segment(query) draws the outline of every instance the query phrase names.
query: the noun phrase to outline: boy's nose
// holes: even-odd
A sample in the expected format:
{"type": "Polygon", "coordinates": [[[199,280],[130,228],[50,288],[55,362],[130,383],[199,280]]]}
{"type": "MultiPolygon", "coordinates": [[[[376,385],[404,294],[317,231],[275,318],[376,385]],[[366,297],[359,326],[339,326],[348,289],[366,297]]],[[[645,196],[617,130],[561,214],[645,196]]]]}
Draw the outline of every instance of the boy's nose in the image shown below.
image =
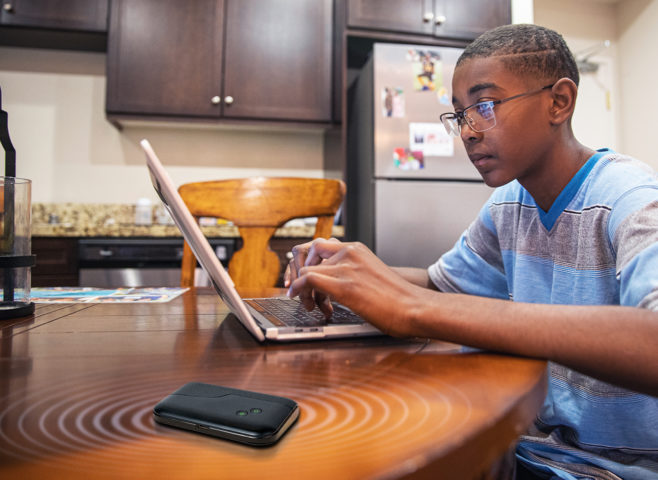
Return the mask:
{"type": "Polygon", "coordinates": [[[471,143],[481,138],[482,132],[477,132],[471,128],[468,122],[464,122],[461,126],[460,133],[461,138],[464,143],[471,143]]]}

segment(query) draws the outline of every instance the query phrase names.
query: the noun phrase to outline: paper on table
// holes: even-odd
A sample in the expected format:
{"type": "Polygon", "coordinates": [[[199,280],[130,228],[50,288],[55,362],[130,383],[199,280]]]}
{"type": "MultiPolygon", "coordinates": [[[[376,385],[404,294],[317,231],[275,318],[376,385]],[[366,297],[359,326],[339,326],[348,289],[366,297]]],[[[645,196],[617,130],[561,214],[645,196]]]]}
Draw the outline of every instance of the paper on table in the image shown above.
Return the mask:
{"type": "Polygon", "coordinates": [[[32,302],[37,303],[158,303],[167,302],[177,297],[189,289],[188,288],[174,287],[137,287],[110,289],[91,287],[38,287],[32,289],[30,297],[32,302]]]}

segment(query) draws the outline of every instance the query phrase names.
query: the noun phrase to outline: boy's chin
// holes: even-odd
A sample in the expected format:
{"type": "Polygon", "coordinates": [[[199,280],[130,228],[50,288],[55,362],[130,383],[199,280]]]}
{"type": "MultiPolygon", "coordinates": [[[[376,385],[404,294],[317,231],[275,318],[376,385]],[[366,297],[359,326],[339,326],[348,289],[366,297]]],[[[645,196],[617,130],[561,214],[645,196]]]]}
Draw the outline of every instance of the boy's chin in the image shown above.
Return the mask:
{"type": "Polygon", "coordinates": [[[510,178],[500,175],[496,175],[497,172],[489,172],[487,173],[480,173],[483,180],[486,185],[490,187],[495,188],[500,187],[512,181],[514,179],[510,178]]]}

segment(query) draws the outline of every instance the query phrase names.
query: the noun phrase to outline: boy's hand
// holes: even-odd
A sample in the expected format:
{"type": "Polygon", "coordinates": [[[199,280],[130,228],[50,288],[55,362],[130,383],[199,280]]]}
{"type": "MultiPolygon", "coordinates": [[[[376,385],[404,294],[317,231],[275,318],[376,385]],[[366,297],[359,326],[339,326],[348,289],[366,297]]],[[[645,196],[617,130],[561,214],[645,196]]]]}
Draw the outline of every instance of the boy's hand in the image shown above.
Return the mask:
{"type": "MultiPolygon", "coordinates": [[[[331,242],[340,244],[341,242],[334,238],[328,240],[324,239],[318,239],[293,247],[288,265],[284,274],[284,286],[289,288],[300,275],[299,270],[305,266],[316,265],[324,260],[313,252],[309,258],[309,253],[314,243],[318,241],[331,242]]],[[[330,318],[333,313],[333,307],[328,296],[316,291],[310,290],[305,290],[298,295],[301,302],[309,311],[313,309],[315,305],[324,313],[326,318],[330,318]]]]}
{"type": "Polygon", "coordinates": [[[317,304],[326,315],[325,299],[330,297],[349,308],[386,333],[396,336],[408,336],[410,332],[406,316],[408,306],[417,304],[418,296],[430,291],[406,281],[403,277],[386,265],[361,243],[342,243],[336,240],[317,239],[310,243],[297,247],[296,258],[291,264],[291,270],[295,270],[290,279],[289,296],[299,295],[300,300],[309,311],[317,304]]]}

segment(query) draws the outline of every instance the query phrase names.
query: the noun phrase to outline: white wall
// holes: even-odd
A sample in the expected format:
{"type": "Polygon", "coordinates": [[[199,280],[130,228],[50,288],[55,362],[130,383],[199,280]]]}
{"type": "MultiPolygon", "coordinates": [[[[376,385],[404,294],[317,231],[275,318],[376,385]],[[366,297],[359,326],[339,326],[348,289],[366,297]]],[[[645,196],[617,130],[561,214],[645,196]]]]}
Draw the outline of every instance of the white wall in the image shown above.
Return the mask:
{"type": "Polygon", "coordinates": [[[620,127],[624,152],[650,163],[658,172],[658,155],[656,155],[656,137],[658,133],[658,98],[656,87],[658,74],[658,0],[627,0],[618,6],[616,13],[618,18],[619,74],[621,87],[620,110],[620,127]]]}
{"type": "Polygon", "coordinates": [[[609,147],[617,151],[621,150],[622,140],[619,130],[620,95],[616,72],[618,68],[617,56],[617,30],[614,4],[597,0],[534,0],[534,23],[551,28],[562,34],[577,60],[585,55],[579,53],[598,47],[602,49],[590,57],[588,61],[600,65],[595,73],[581,73],[578,97],[573,120],[574,134],[584,144],[593,148],[609,147]],[[605,40],[610,40],[610,48],[602,47],[605,40]]]}
{"type": "Polygon", "coordinates": [[[642,107],[642,112],[658,112],[658,96],[653,95],[655,80],[658,76],[658,58],[655,53],[658,49],[658,0],[534,0],[534,23],[552,28],[561,33],[574,53],[607,40],[611,41],[611,46],[592,56],[589,60],[601,64],[596,74],[581,74],[581,82],[574,120],[574,132],[581,142],[596,148],[606,146],[635,157],[651,165],[658,171],[658,158],[653,152],[652,136],[658,131],[658,117],[651,114],[638,114],[638,108],[642,107]]]}
{"type": "Polygon", "coordinates": [[[147,136],[178,184],[193,181],[257,175],[322,177],[324,136],[317,130],[262,131],[258,128],[236,130],[155,126],[129,127],[120,132],[105,119],[105,54],[9,48],[0,48],[0,83],[4,110],[8,112],[10,135],[17,152],[17,175],[33,180],[32,202],[134,203],[139,197],[155,198],[144,164],[144,158],[137,142],[147,136]]]}

